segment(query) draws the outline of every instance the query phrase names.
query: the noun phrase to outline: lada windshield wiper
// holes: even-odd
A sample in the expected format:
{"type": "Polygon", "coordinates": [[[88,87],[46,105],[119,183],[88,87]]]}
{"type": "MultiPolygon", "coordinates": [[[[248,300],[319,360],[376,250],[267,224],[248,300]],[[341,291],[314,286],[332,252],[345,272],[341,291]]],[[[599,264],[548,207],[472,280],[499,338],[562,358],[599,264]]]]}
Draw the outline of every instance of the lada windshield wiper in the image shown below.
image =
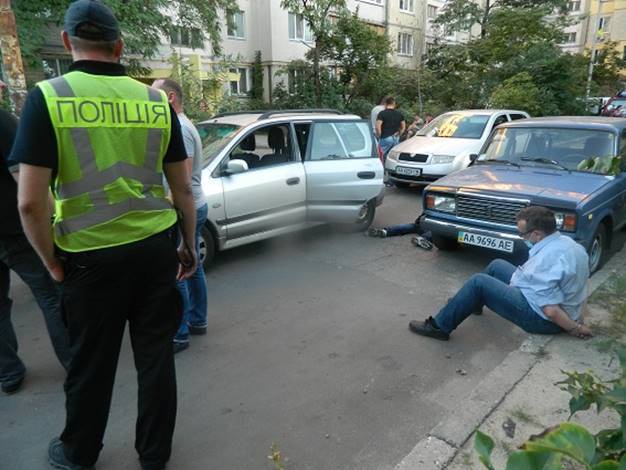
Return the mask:
{"type": "Polygon", "coordinates": [[[546,158],[540,157],[522,157],[521,160],[524,161],[528,161],[540,163],[549,164],[557,167],[563,170],[570,171],[569,169],[558,162],[558,161],[546,158]]]}
{"type": "Polygon", "coordinates": [[[504,164],[512,166],[519,168],[520,166],[519,164],[507,160],[499,159],[486,159],[484,160],[477,160],[477,163],[497,163],[504,164]]]}

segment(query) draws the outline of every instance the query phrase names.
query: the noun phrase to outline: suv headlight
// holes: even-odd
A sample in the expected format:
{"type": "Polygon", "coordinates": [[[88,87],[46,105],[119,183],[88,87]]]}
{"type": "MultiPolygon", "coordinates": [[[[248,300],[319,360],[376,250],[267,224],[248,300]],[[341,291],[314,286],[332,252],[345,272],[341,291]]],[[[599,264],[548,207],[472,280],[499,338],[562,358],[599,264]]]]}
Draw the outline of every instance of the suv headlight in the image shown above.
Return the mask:
{"type": "Polygon", "coordinates": [[[559,230],[570,232],[576,232],[576,214],[568,212],[556,212],[555,210],[556,228],[559,230]]]}
{"type": "Polygon", "coordinates": [[[430,163],[433,164],[441,164],[450,163],[455,160],[455,156],[449,155],[432,155],[430,163]]]}
{"type": "Polygon", "coordinates": [[[455,213],[456,209],[456,202],[455,197],[451,195],[434,193],[430,193],[426,195],[425,201],[427,209],[437,210],[442,212],[455,213]]]}

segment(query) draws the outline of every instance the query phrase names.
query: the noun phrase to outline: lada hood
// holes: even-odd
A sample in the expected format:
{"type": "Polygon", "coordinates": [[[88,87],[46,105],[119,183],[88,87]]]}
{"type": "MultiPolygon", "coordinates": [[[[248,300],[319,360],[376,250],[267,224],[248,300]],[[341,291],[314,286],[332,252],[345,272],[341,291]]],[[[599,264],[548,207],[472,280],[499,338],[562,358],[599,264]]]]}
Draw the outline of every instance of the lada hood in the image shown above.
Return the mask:
{"type": "Polygon", "coordinates": [[[609,182],[613,177],[598,174],[558,170],[547,168],[524,166],[519,168],[497,164],[477,164],[466,169],[452,173],[430,185],[430,190],[447,190],[451,189],[478,194],[495,194],[507,197],[515,197],[523,199],[530,199],[532,204],[541,204],[574,207],[588,196],[609,182]]]}
{"type": "Polygon", "coordinates": [[[453,138],[437,137],[415,136],[395,146],[393,150],[413,154],[417,153],[420,154],[446,155],[456,156],[463,154],[478,153],[483,142],[479,139],[469,139],[453,138]]]}

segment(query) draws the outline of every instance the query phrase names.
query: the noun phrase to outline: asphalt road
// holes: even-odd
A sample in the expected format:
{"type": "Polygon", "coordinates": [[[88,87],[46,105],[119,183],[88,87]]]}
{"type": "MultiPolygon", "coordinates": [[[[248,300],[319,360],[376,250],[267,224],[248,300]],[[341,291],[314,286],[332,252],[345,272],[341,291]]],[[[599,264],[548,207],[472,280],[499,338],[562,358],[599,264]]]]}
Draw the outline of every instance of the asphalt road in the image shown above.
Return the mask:
{"type": "MultiPolygon", "coordinates": [[[[242,247],[220,254],[208,275],[209,300],[209,335],[194,338],[191,348],[177,356],[179,392],[179,413],[170,469],[247,470],[275,468],[268,457],[272,443],[281,451],[286,469],[337,470],[383,470],[392,468],[447,413],[454,412],[462,397],[524,340],[525,334],[492,313],[470,318],[447,343],[414,336],[407,328],[408,320],[432,315],[471,273],[481,270],[489,260],[482,252],[466,249],[455,252],[424,251],[411,245],[409,236],[375,240],[360,234],[340,233],[325,226],[304,233],[242,247]]],[[[28,373],[23,390],[12,396],[0,396],[0,469],[48,469],[45,459],[47,442],[61,431],[64,417],[62,388],[63,372],[53,356],[41,315],[24,285],[16,281],[11,292],[15,300],[13,317],[28,373]]],[[[120,362],[110,420],[97,469],[140,469],[134,450],[134,421],[136,414],[136,385],[131,353],[126,340],[120,362]]],[[[420,194],[416,191],[391,189],[377,214],[375,225],[411,222],[420,210],[420,194]]]]}

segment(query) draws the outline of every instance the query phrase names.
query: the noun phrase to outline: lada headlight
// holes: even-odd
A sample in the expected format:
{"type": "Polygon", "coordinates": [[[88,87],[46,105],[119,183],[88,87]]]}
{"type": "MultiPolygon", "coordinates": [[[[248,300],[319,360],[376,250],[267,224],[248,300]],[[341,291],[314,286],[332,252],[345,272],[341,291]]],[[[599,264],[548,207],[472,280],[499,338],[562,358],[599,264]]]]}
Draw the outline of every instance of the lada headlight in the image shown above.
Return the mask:
{"type": "Polygon", "coordinates": [[[556,223],[556,228],[563,231],[570,232],[576,232],[576,214],[568,212],[558,212],[554,212],[556,223]]]}
{"type": "Polygon", "coordinates": [[[456,201],[454,196],[445,194],[437,193],[430,193],[426,195],[426,208],[429,209],[441,211],[443,212],[454,213],[456,212],[456,201]]]}

